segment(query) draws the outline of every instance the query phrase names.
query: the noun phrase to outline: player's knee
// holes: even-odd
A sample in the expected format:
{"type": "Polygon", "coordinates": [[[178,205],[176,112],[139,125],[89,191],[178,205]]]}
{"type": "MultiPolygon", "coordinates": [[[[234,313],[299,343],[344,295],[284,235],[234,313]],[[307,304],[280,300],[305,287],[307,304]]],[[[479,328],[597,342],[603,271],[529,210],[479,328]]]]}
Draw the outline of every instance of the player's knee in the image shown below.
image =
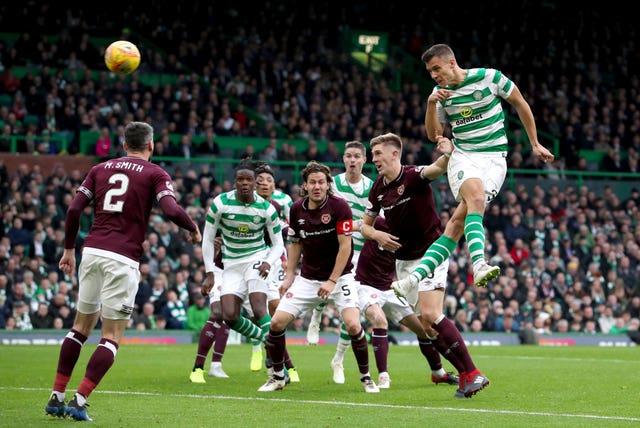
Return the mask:
{"type": "Polygon", "coordinates": [[[289,316],[283,315],[283,312],[276,312],[271,319],[270,326],[270,330],[275,331],[284,331],[288,325],[293,319],[289,316]]]}
{"type": "Polygon", "coordinates": [[[230,327],[236,325],[239,320],[239,315],[235,314],[223,314],[222,318],[225,323],[230,327]]]}
{"type": "Polygon", "coordinates": [[[373,328],[381,328],[385,329],[388,328],[388,323],[383,311],[378,309],[378,310],[371,309],[367,311],[367,318],[370,322],[373,328]]]}
{"type": "Polygon", "coordinates": [[[421,310],[421,319],[423,326],[426,330],[428,328],[430,329],[432,324],[437,320],[441,313],[437,311],[432,309],[428,309],[430,310],[421,310]]]}
{"type": "Polygon", "coordinates": [[[363,329],[362,325],[359,320],[354,320],[350,319],[350,320],[345,319],[344,324],[346,328],[349,335],[353,336],[357,334],[363,329]]]}
{"type": "Polygon", "coordinates": [[[468,212],[483,212],[485,206],[486,196],[484,192],[477,192],[479,193],[474,193],[465,198],[465,201],[468,207],[468,212]]]}
{"type": "Polygon", "coordinates": [[[268,311],[266,307],[263,309],[256,310],[256,308],[253,308],[254,317],[252,317],[256,320],[259,320],[268,315],[268,311]]]}
{"type": "Polygon", "coordinates": [[[457,216],[452,216],[446,224],[444,234],[449,237],[457,241],[461,238],[464,233],[464,219],[457,216]]]}

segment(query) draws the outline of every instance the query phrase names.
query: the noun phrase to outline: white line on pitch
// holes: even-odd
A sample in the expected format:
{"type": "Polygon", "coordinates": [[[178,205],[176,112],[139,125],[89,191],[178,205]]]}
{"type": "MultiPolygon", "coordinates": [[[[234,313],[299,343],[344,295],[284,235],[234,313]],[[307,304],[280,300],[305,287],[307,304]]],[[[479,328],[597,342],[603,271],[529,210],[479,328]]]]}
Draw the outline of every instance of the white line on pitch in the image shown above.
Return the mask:
{"type": "MultiPolygon", "coordinates": [[[[373,407],[391,409],[403,409],[437,411],[477,413],[509,415],[577,418],[597,420],[607,420],[640,422],[640,418],[630,417],[608,416],[581,414],[568,414],[544,412],[533,412],[487,409],[467,409],[452,407],[440,407],[412,406],[369,403],[342,402],[315,400],[308,400],[277,398],[247,397],[240,397],[220,395],[178,394],[171,394],[150,392],[132,391],[111,391],[99,390],[98,394],[147,396],[160,397],[212,399],[227,400],[250,401],[273,401],[299,404],[303,403],[308,404],[314,404],[342,406],[373,407]]],[[[50,391],[50,389],[42,388],[34,388],[4,387],[0,386],[0,390],[23,391],[50,391]]]]}

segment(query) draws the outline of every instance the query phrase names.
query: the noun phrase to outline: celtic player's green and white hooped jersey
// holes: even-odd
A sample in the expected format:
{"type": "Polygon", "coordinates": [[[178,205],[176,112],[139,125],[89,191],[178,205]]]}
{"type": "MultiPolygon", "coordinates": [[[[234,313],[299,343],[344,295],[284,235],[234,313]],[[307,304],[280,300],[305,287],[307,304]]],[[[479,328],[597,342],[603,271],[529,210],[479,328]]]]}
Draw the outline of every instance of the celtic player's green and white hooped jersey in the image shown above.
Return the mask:
{"type": "Polygon", "coordinates": [[[236,263],[250,260],[253,255],[268,248],[264,240],[265,232],[270,234],[273,242],[282,242],[281,233],[281,223],[275,208],[270,202],[264,199],[254,192],[255,201],[249,205],[237,200],[235,190],[218,195],[214,200],[207,211],[206,221],[213,228],[215,237],[215,231],[220,230],[222,238],[222,262],[226,267],[236,263]]]}
{"type": "Polygon", "coordinates": [[[271,197],[274,200],[279,204],[282,210],[282,219],[288,223],[290,217],[289,215],[291,206],[293,202],[292,198],[288,194],[281,191],[282,190],[275,189],[271,197]]]}
{"type": "MultiPolygon", "coordinates": [[[[440,123],[450,123],[456,148],[466,152],[508,152],[508,143],[504,126],[504,113],[502,108],[501,99],[506,99],[511,93],[515,87],[513,82],[498,70],[486,68],[469,69],[466,77],[460,85],[453,87],[445,86],[452,91],[452,95],[445,101],[437,103],[436,110],[440,123]]],[[[434,92],[442,87],[435,86],[434,92]]]]}
{"type": "MultiPolygon", "coordinates": [[[[351,184],[347,181],[346,173],[342,173],[333,177],[332,187],[335,195],[341,197],[346,200],[351,208],[354,220],[362,219],[367,203],[370,190],[374,181],[362,174],[360,183],[355,184],[351,184]]],[[[359,231],[352,234],[353,242],[354,255],[358,255],[364,244],[365,240],[359,231]]]]}

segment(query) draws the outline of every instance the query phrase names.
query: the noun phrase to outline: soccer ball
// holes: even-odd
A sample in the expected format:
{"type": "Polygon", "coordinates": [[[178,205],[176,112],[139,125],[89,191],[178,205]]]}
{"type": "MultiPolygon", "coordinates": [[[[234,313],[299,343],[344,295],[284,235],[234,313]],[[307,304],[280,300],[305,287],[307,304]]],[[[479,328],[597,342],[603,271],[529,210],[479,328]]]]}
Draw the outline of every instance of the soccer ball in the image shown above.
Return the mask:
{"type": "Polygon", "coordinates": [[[120,75],[126,75],[131,73],[136,70],[140,63],[140,53],[136,45],[128,41],[122,40],[118,40],[109,45],[105,51],[104,57],[105,63],[108,69],[113,72],[120,75]]]}

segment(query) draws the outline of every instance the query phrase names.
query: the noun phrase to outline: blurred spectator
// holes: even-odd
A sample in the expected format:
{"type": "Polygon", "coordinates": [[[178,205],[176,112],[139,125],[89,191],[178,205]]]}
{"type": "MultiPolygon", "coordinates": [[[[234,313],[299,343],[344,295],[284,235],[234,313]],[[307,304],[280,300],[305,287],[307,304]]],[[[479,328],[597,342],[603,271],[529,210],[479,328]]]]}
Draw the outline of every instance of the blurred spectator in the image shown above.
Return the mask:
{"type": "Polygon", "coordinates": [[[511,216],[511,220],[506,226],[504,230],[504,234],[506,241],[507,247],[513,247],[517,239],[526,240],[529,238],[530,232],[529,228],[524,224],[522,222],[522,218],[520,214],[515,214],[511,216]]]}
{"type": "Polygon", "coordinates": [[[158,313],[161,312],[167,300],[167,292],[169,287],[168,282],[166,275],[162,274],[157,274],[154,278],[150,297],[148,301],[154,304],[154,313],[158,313]]]}
{"type": "Polygon", "coordinates": [[[569,322],[565,319],[560,319],[557,323],[554,332],[561,333],[568,333],[569,331],[569,322]]]}
{"type": "Polygon", "coordinates": [[[205,130],[205,139],[197,147],[196,151],[199,155],[210,156],[215,157],[220,155],[220,148],[218,144],[215,140],[215,134],[212,128],[210,127],[205,130]]]}
{"type": "Polygon", "coordinates": [[[457,329],[461,332],[466,332],[470,331],[470,327],[468,323],[467,322],[467,311],[463,309],[459,309],[456,313],[455,315],[454,322],[456,326],[457,329]]]}
{"type": "Polygon", "coordinates": [[[4,324],[4,328],[7,330],[16,330],[16,319],[12,316],[8,316],[10,317],[7,317],[5,322],[4,324]]]}
{"type": "Polygon", "coordinates": [[[29,308],[27,304],[21,300],[19,300],[13,303],[13,308],[12,317],[15,321],[15,329],[25,331],[32,330],[33,328],[30,317],[29,312],[29,308]]]}
{"type": "Polygon", "coordinates": [[[75,310],[72,309],[66,304],[59,307],[57,316],[62,320],[64,329],[72,329],[75,318],[75,310]]]}
{"type": "Polygon", "coordinates": [[[202,330],[210,315],[210,310],[205,297],[200,292],[195,292],[192,297],[193,303],[187,308],[186,318],[187,316],[186,328],[198,332],[202,330]]]}
{"type": "Polygon", "coordinates": [[[191,159],[197,155],[197,151],[193,144],[193,138],[192,134],[183,134],[180,139],[180,145],[176,151],[176,155],[180,156],[187,160],[191,159]]]}
{"type": "Polygon", "coordinates": [[[489,302],[485,300],[481,302],[478,307],[478,312],[474,313],[471,319],[472,325],[474,321],[480,321],[480,331],[495,331],[495,314],[491,310],[489,302]]]}
{"type": "Polygon", "coordinates": [[[49,304],[45,302],[39,302],[37,311],[32,315],[31,320],[34,329],[53,329],[53,321],[54,317],[49,311],[49,304]]]}
{"type": "Polygon", "coordinates": [[[142,307],[141,313],[136,313],[133,318],[134,320],[134,325],[137,330],[149,330],[157,328],[156,321],[155,309],[154,304],[150,302],[145,302],[142,307]],[[140,324],[145,328],[139,328],[140,324]]]}
{"type": "Polygon", "coordinates": [[[166,293],[167,300],[162,308],[162,312],[167,321],[166,328],[169,329],[182,329],[186,328],[187,322],[186,307],[184,303],[178,299],[178,295],[175,290],[169,289],[166,293]]]}
{"type": "Polygon", "coordinates": [[[16,303],[24,304],[30,307],[30,297],[26,294],[24,282],[17,282],[13,284],[12,289],[8,291],[6,295],[5,310],[5,316],[13,316],[13,308],[16,303]]]}
{"type": "Polygon", "coordinates": [[[510,251],[510,255],[513,262],[516,266],[520,266],[522,261],[529,258],[530,254],[527,247],[522,239],[519,238],[514,241],[514,244],[510,251]]]}
{"type": "Polygon", "coordinates": [[[244,147],[243,151],[239,154],[238,158],[242,160],[243,159],[256,159],[255,149],[254,149],[253,145],[249,144],[244,147]]]}
{"type": "Polygon", "coordinates": [[[20,217],[16,217],[13,219],[12,226],[7,230],[6,235],[10,241],[12,246],[21,245],[29,247],[33,243],[33,238],[30,231],[23,228],[23,221],[20,217]]]}
{"type": "Polygon", "coordinates": [[[96,141],[95,146],[95,155],[99,157],[107,157],[110,155],[112,147],[112,142],[110,134],[110,131],[108,127],[101,127],[100,134],[96,141]]]}
{"type": "Polygon", "coordinates": [[[164,314],[160,313],[154,316],[156,324],[154,329],[157,330],[163,330],[167,328],[167,320],[164,314]]]}

